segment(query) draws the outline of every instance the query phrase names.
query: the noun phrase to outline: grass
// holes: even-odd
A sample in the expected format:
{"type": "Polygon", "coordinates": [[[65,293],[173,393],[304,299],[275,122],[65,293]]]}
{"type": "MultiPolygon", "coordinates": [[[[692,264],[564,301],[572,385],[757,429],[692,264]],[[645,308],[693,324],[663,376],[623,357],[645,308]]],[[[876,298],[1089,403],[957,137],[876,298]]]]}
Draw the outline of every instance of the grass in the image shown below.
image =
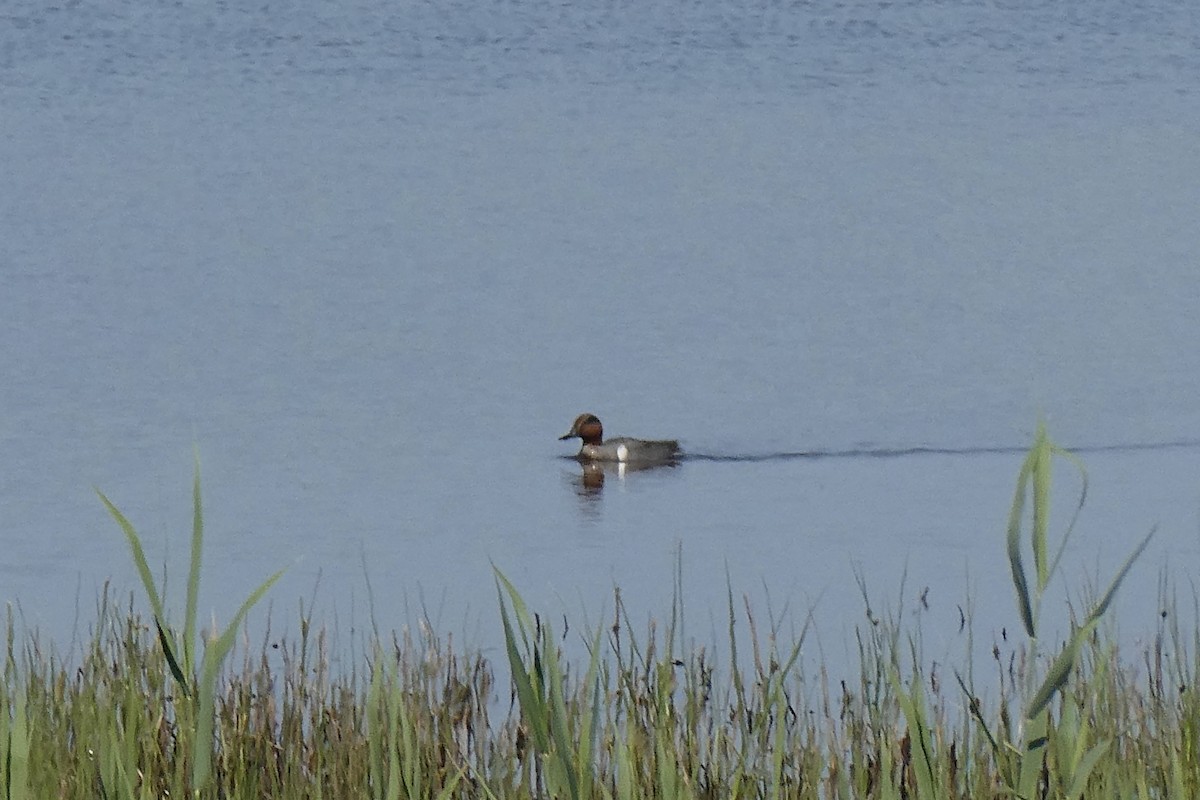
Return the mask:
{"type": "Polygon", "coordinates": [[[84,653],[68,662],[35,633],[19,635],[10,609],[0,693],[0,798],[752,798],[1182,798],[1200,796],[1200,701],[1195,697],[1199,630],[1181,630],[1165,583],[1160,589],[1166,612],[1149,648],[1126,656],[1101,621],[1144,541],[1103,591],[1079,613],[1066,640],[1047,643],[1039,626],[1041,605],[1063,546],[1052,547],[1048,527],[1052,464],[1065,456],[1040,430],[1018,478],[1008,530],[1009,564],[1023,637],[990,644],[992,669],[961,673],[923,662],[919,633],[870,611],[855,631],[860,664],[845,678],[802,667],[807,625],[791,637],[727,590],[728,628],[722,643],[682,642],[678,598],[660,621],[634,628],[617,592],[611,621],[568,641],[525,604],[517,588],[497,570],[498,616],[507,643],[499,664],[424,628],[373,641],[358,663],[334,673],[326,633],[301,612],[297,639],[234,647],[244,616],[277,575],[255,590],[224,631],[201,637],[194,624],[203,528],[197,468],[192,558],[182,630],[175,629],[147,569],[135,529],[106,498],[143,576],[152,618],[104,593],[84,653]],[[579,664],[565,655],[583,649],[579,664]]]}

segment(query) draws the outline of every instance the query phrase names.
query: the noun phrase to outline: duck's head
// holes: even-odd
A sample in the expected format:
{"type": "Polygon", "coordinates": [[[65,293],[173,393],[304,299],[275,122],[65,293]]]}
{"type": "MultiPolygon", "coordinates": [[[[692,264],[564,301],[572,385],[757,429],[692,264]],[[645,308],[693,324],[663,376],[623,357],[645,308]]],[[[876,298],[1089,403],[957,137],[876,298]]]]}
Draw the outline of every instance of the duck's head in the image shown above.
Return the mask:
{"type": "Polygon", "coordinates": [[[558,438],[564,440],[577,437],[586,445],[598,445],[602,443],[603,431],[600,419],[592,413],[585,413],[580,415],[575,419],[569,432],[558,438]]]}

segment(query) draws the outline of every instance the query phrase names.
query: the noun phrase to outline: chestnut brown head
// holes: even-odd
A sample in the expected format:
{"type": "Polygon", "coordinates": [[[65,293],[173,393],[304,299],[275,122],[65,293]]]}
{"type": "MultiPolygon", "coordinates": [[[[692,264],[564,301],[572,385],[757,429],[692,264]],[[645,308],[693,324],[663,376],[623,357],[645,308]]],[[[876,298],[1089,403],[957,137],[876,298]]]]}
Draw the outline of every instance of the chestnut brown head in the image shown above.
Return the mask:
{"type": "Polygon", "coordinates": [[[559,438],[563,440],[579,437],[585,445],[598,445],[602,443],[603,431],[601,422],[595,414],[583,413],[576,418],[569,432],[559,438]]]}

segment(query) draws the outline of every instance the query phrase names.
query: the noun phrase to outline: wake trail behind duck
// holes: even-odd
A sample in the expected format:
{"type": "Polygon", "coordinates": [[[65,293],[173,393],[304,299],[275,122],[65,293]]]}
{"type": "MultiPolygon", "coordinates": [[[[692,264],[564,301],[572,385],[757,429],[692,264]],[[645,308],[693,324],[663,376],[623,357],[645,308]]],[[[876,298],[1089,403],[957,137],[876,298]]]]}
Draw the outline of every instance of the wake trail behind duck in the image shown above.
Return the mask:
{"type": "MultiPolygon", "coordinates": [[[[820,449],[763,453],[733,453],[685,452],[683,459],[694,461],[729,462],[760,462],[827,459],[876,458],[880,459],[925,456],[961,456],[1022,455],[1029,451],[1027,446],[988,446],[946,447],[919,445],[902,447],[865,446],[842,449],[820,449]]],[[[1200,439],[1181,439],[1168,441],[1095,444],[1076,446],[1063,446],[1064,450],[1077,454],[1173,450],[1184,449],[1200,449],[1200,439]]]]}

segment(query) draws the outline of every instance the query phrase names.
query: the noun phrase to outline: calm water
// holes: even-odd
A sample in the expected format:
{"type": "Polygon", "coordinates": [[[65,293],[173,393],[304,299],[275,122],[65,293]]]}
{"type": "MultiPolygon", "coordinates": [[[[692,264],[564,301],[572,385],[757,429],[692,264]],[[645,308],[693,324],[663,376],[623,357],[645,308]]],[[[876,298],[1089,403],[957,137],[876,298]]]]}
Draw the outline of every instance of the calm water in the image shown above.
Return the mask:
{"type": "MultiPolygon", "coordinates": [[[[1188,586],[1200,564],[1200,227],[1200,15],[1190,3],[816,3],[314,3],[247,8],[15,3],[0,18],[0,459],[0,599],[19,604],[27,622],[65,638],[107,579],[126,592],[138,586],[120,536],[92,492],[99,486],[141,527],[152,562],[166,565],[182,594],[193,443],[202,455],[209,530],[204,606],[225,620],[252,585],[279,566],[291,567],[273,595],[278,625],[293,622],[297,598],[316,594],[320,617],[343,626],[366,621],[368,576],[380,625],[401,626],[423,605],[440,626],[495,641],[494,562],[540,607],[597,619],[618,582],[636,615],[666,611],[678,551],[693,634],[722,629],[725,580],[776,610],[817,608],[827,651],[863,616],[856,570],[882,602],[914,609],[924,588],[947,649],[956,645],[957,604],[974,595],[982,638],[1015,621],[1001,539],[1014,479],[1039,414],[1062,443],[1086,448],[1092,490],[1064,574],[1076,591],[1108,573],[1154,523],[1160,533],[1122,596],[1121,625],[1135,636],[1152,630],[1160,567],[1188,586]],[[610,433],[677,438],[699,459],[586,487],[559,436],[580,411],[599,413],[610,433]],[[951,452],[886,456],[913,447],[951,452]]],[[[1057,497],[1065,520],[1078,482],[1064,470],[1057,497]]]]}

